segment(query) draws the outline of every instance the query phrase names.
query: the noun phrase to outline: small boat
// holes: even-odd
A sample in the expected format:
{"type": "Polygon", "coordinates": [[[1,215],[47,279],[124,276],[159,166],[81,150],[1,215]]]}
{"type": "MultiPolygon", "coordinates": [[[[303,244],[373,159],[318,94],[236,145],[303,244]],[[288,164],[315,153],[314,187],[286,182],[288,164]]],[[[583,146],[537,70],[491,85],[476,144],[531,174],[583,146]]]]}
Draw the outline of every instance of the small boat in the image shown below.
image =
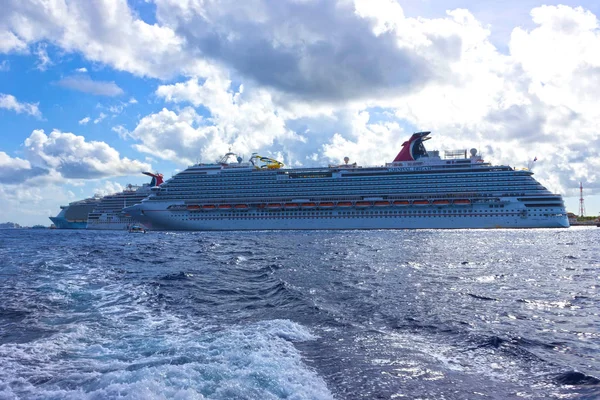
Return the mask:
{"type": "Polygon", "coordinates": [[[365,201],[357,201],[355,204],[356,207],[365,208],[365,207],[369,207],[371,206],[371,202],[365,201]]]}
{"type": "Polygon", "coordinates": [[[198,210],[202,208],[198,205],[188,205],[187,208],[189,210],[198,210]]]}
{"type": "Polygon", "coordinates": [[[308,203],[303,203],[299,205],[303,208],[315,208],[316,206],[316,204],[311,202],[306,202],[308,203]]]}
{"type": "Polygon", "coordinates": [[[453,204],[458,205],[467,205],[471,204],[471,201],[467,199],[458,199],[453,201],[453,204]]]}
{"type": "Polygon", "coordinates": [[[285,209],[296,209],[300,206],[296,203],[285,203],[284,206],[285,209]]]}
{"type": "Polygon", "coordinates": [[[228,204],[220,204],[218,207],[218,209],[223,209],[227,210],[232,208],[232,206],[228,204]]]}
{"type": "Polygon", "coordinates": [[[395,206],[408,206],[410,204],[409,201],[405,200],[397,200],[399,201],[394,201],[393,204],[395,206]]]}
{"type": "Polygon", "coordinates": [[[334,207],[334,203],[330,202],[322,202],[320,203],[319,204],[319,208],[325,208],[327,209],[332,208],[334,207]]]}
{"type": "Polygon", "coordinates": [[[390,202],[386,201],[377,201],[374,203],[375,207],[386,207],[390,206],[390,202]]]}
{"type": "Polygon", "coordinates": [[[339,207],[352,207],[352,203],[350,202],[338,202],[337,205],[339,207]]]}
{"type": "Polygon", "coordinates": [[[283,206],[279,203],[269,203],[268,205],[267,203],[267,208],[270,209],[279,209],[283,206]]]}
{"type": "Polygon", "coordinates": [[[248,209],[248,205],[244,204],[236,204],[234,207],[235,209],[240,210],[246,210],[248,209]]]}
{"type": "Polygon", "coordinates": [[[434,200],[433,203],[435,205],[449,205],[449,201],[447,200],[434,200]]]}
{"type": "Polygon", "coordinates": [[[217,207],[213,204],[206,204],[202,206],[202,209],[205,210],[212,211],[210,210],[215,210],[216,208],[217,207]]]}
{"type": "Polygon", "coordinates": [[[413,205],[428,205],[430,204],[428,200],[414,200],[413,203],[413,205]]]}
{"type": "Polygon", "coordinates": [[[128,229],[128,232],[131,233],[146,233],[146,231],[142,226],[138,225],[130,225],[128,229]]]}

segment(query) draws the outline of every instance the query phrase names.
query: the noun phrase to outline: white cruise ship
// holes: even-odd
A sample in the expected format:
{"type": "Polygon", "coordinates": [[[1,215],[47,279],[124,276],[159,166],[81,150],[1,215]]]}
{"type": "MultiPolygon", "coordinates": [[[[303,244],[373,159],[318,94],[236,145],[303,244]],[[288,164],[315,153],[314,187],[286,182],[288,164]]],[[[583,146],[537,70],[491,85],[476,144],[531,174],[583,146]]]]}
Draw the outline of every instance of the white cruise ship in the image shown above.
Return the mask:
{"type": "Polygon", "coordinates": [[[122,212],[123,208],[131,206],[139,203],[151,193],[151,188],[157,187],[163,183],[163,174],[154,174],[146,171],[142,173],[152,177],[151,183],[140,186],[129,185],[124,191],[110,195],[104,196],[87,216],[87,229],[114,230],[127,230],[133,225],[137,223],[129,216],[122,212]]]}
{"type": "Polygon", "coordinates": [[[533,172],[484,162],[475,149],[469,151],[447,152],[442,159],[437,151],[427,152],[423,144],[429,137],[430,132],[420,132],[412,135],[393,162],[377,167],[362,167],[347,163],[330,167],[286,169],[277,161],[255,155],[246,163],[238,156],[237,162],[229,163],[227,158],[236,155],[229,153],[217,163],[194,165],[179,173],[159,187],[152,188],[152,194],[140,203],[123,211],[151,230],[252,230],[275,229],[345,229],[488,228],[561,228],[570,226],[561,195],[551,193],[532,177],[533,172]]]}

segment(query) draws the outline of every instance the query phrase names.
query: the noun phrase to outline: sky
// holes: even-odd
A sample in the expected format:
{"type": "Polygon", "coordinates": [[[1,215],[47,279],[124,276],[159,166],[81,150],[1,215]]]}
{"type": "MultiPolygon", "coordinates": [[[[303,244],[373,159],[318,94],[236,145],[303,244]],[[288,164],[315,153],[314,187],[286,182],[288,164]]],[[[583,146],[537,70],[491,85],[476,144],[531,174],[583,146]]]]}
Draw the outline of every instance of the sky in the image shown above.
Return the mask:
{"type": "Polygon", "coordinates": [[[428,150],[478,149],[486,161],[518,168],[530,167],[539,181],[550,190],[564,196],[568,211],[578,213],[579,182],[583,182],[587,215],[600,215],[600,31],[599,27],[600,3],[596,1],[470,0],[155,0],[3,0],[0,27],[0,222],[49,225],[48,217],[58,214],[61,205],[97,194],[108,194],[148,180],[141,171],[158,171],[169,177],[196,162],[213,162],[230,149],[248,159],[252,153],[275,157],[291,167],[341,163],[345,155],[360,165],[381,165],[392,160],[412,131],[433,131],[428,150]]]}

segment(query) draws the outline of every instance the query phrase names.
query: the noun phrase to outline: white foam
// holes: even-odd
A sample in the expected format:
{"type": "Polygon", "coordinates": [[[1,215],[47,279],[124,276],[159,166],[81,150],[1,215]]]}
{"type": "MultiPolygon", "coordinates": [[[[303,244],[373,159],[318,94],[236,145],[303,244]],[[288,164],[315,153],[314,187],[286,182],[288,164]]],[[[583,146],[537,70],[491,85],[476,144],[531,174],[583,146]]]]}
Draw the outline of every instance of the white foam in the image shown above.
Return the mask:
{"type": "Polygon", "coordinates": [[[166,318],[147,315],[140,325],[127,327],[116,323],[112,330],[97,326],[75,325],[55,335],[25,344],[6,344],[0,347],[0,392],[0,398],[10,399],[20,397],[71,399],[121,398],[126,399],[228,399],[232,398],[291,399],[333,399],[325,383],[314,371],[303,364],[301,355],[292,342],[311,340],[315,338],[307,329],[296,323],[286,320],[271,320],[248,325],[238,325],[225,330],[217,330],[213,327],[204,327],[170,316],[166,318]]]}

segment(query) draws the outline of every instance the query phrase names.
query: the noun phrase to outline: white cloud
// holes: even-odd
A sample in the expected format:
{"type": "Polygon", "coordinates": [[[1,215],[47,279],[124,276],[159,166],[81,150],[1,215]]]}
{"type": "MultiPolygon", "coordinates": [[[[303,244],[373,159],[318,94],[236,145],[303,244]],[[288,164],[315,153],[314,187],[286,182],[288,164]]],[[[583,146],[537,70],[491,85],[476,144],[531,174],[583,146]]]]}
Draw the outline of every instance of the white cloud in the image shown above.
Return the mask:
{"type": "Polygon", "coordinates": [[[123,94],[124,92],[115,82],[99,81],[95,81],[86,75],[78,75],[76,76],[70,76],[62,79],[57,82],[58,85],[67,88],[97,95],[108,96],[117,96],[123,94]]]}
{"type": "Polygon", "coordinates": [[[67,179],[96,179],[106,177],[136,174],[142,171],[151,169],[151,166],[145,163],[127,158],[121,158],[118,151],[103,142],[94,141],[88,142],[84,137],[75,135],[71,133],[65,133],[55,130],[48,135],[42,130],[34,130],[30,136],[25,140],[24,145],[28,160],[34,164],[39,165],[45,168],[55,170],[67,179]]]}
{"type": "Polygon", "coordinates": [[[210,111],[209,118],[203,118],[192,107],[186,107],[177,112],[166,109],[142,118],[135,129],[129,133],[129,137],[139,141],[135,148],[159,158],[167,159],[180,163],[189,163],[199,160],[215,160],[231,147],[240,153],[248,155],[256,151],[282,152],[287,153],[290,147],[304,139],[286,127],[285,120],[276,113],[272,98],[267,91],[258,89],[246,94],[240,87],[237,91],[230,88],[231,82],[223,76],[215,75],[205,80],[202,84],[195,78],[183,83],[160,86],[156,92],[157,96],[176,103],[191,103],[197,106],[201,105],[210,111]]]}
{"type": "Polygon", "coordinates": [[[28,160],[17,158],[13,158],[4,152],[0,152],[0,183],[5,184],[9,184],[20,183],[32,178],[39,176],[46,175],[50,172],[46,169],[32,166],[28,160]]]}
{"type": "Polygon", "coordinates": [[[2,60],[4,61],[0,62],[0,72],[5,72],[10,70],[10,64],[8,60],[2,60]]]}
{"type": "Polygon", "coordinates": [[[129,132],[125,127],[121,125],[118,125],[111,128],[112,131],[117,133],[121,139],[126,140],[129,136],[129,132]]]}
{"type": "Polygon", "coordinates": [[[0,93],[0,108],[2,108],[14,111],[19,114],[24,113],[31,115],[38,118],[41,118],[41,113],[38,107],[39,103],[20,103],[14,96],[7,94],[0,93]]]}
{"type": "Polygon", "coordinates": [[[107,115],[102,112],[101,112],[97,118],[93,121],[94,124],[98,124],[99,123],[107,117],[107,115]]]}
{"type": "Polygon", "coordinates": [[[35,54],[38,58],[38,62],[36,66],[36,69],[43,71],[47,70],[47,68],[53,64],[47,53],[47,45],[44,43],[39,43],[35,51],[35,54]]]}
{"type": "Polygon", "coordinates": [[[2,14],[0,18],[0,52],[19,51],[26,51],[29,44],[45,41],[60,47],[68,52],[78,52],[91,61],[107,64],[118,70],[126,71],[139,75],[166,78],[176,74],[183,68],[196,68],[202,61],[195,62],[188,54],[182,51],[184,40],[176,35],[170,28],[154,24],[148,24],[141,20],[129,7],[126,0],[105,0],[96,2],[56,1],[47,4],[39,0],[31,1],[5,0],[2,5],[2,14]]]}
{"type": "Polygon", "coordinates": [[[0,27],[0,53],[17,52],[27,52],[27,43],[21,39],[12,32],[8,30],[2,30],[0,27]]]}
{"type": "Polygon", "coordinates": [[[110,181],[105,181],[101,186],[97,186],[94,191],[95,194],[100,194],[98,195],[104,196],[121,192],[126,188],[120,184],[121,183],[110,181]]]}
{"type": "Polygon", "coordinates": [[[89,70],[86,69],[88,68],[83,67],[75,69],[75,72],[84,73],[85,73],[89,70]]]}
{"type": "Polygon", "coordinates": [[[48,217],[58,214],[60,205],[64,205],[77,199],[62,184],[50,184],[46,186],[32,186],[27,183],[23,184],[6,186],[0,184],[0,221],[4,222],[7,221],[16,222],[25,226],[31,226],[35,224],[42,224],[48,226],[51,222],[48,217]],[[49,197],[48,193],[53,193],[49,197]]]}
{"type": "Polygon", "coordinates": [[[81,125],[85,125],[90,121],[90,117],[85,117],[77,122],[81,125]]]}

